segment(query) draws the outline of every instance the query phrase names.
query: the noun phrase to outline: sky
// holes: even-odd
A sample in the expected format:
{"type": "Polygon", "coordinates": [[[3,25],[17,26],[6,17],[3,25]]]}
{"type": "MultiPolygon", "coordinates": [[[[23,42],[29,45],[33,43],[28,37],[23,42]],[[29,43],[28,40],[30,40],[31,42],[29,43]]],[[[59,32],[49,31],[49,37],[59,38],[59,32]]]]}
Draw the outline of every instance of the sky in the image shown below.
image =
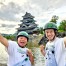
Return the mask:
{"type": "Polygon", "coordinates": [[[22,16],[27,12],[32,14],[30,15],[32,15],[36,18],[33,19],[36,20],[36,24],[38,24],[38,27],[44,27],[45,23],[49,22],[53,15],[55,15],[59,16],[58,22],[57,26],[60,22],[60,21],[66,19],[66,0],[0,0],[0,33],[10,34],[14,34],[17,30],[17,27],[18,29],[20,22],[21,24],[20,20],[22,20],[22,16]]]}

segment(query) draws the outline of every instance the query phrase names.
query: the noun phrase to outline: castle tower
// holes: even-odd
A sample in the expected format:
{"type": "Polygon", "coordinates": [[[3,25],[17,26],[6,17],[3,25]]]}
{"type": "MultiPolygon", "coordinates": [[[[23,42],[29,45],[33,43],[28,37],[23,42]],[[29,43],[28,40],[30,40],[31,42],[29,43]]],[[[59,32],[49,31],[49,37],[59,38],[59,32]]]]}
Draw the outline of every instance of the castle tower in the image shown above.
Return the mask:
{"type": "Polygon", "coordinates": [[[35,22],[37,21],[34,20],[34,16],[33,16],[29,13],[25,12],[27,13],[23,16],[22,15],[23,19],[24,20],[19,20],[23,23],[19,24],[19,28],[17,28],[18,31],[16,32],[24,31],[29,32],[27,33],[32,34],[35,29],[37,28],[37,24],[35,22]]]}

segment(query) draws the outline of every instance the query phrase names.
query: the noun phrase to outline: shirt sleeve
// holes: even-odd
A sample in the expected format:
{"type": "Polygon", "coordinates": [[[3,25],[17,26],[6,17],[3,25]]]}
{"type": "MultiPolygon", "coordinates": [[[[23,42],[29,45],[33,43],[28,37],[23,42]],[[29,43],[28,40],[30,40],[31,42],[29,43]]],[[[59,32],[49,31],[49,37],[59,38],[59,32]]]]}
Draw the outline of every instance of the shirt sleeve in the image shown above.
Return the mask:
{"type": "Polygon", "coordinates": [[[17,43],[14,41],[9,40],[8,42],[9,44],[7,50],[7,51],[9,55],[13,55],[14,51],[14,50],[16,46],[15,44],[17,43]]]}
{"type": "Polygon", "coordinates": [[[62,50],[65,50],[66,48],[64,42],[64,41],[63,39],[62,50]]]}
{"type": "Polygon", "coordinates": [[[61,39],[60,37],[58,46],[59,52],[63,52],[65,49],[64,39],[62,37],[61,39]]]}
{"type": "Polygon", "coordinates": [[[58,39],[56,45],[55,44],[55,49],[56,53],[55,51],[55,57],[58,64],[59,64],[60,61],[63,56],[62,54],[64,53],[65,49],[64,41],[63,38],[59,38],[61,39],[58,39]]]}

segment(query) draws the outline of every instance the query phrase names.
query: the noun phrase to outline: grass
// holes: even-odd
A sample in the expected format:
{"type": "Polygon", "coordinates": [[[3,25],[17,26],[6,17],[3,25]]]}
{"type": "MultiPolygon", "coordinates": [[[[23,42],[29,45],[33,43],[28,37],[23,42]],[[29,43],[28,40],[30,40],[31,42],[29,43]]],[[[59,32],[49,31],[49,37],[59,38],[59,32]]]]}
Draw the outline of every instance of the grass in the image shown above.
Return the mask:
{"type": "Polygon", "coordinates": [[[36,36],[31,36],[27,45],[28,48],[37,47],[39,47],[38,42],[39,44],[39,42],[42,37],[42,35],[38,35],[36,36]]]}

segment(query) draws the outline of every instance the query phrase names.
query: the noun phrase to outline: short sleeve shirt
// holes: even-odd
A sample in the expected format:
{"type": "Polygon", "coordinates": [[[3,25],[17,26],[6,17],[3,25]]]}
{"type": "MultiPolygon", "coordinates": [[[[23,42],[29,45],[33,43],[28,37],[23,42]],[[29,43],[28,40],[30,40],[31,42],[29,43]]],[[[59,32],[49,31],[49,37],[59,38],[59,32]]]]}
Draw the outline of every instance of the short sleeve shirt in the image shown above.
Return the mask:
{"type": "Polygon", "coordinates": [[[66,64],[66,50],[63,38],[60,38],[56,37],[54,41],[50,43],[49,42],[45,45],[48,46],[53,44],[55,47],[55,58],[58,65],[59,66],[65,66],[66,64]]]}
{"type": "Polygon", "coordinates": [[[8,46],[7,52],[8,50],[9,57],[7,66],[20,66],[20,65],[17,64],[23,64],[21,66],[24,65],[26,63],[27,64],[28,62],[29,66],[31,66],[31,64],[29,58],[30,57],[27,57],[26,53],[28,48],[24,47],[26,48],[22,48],[18,46],[17,42],[13,41],[8,41],[9,45],[8,46]],[[28,58],[28,61],[27,62],[23,61],[27,58],[28,58]]]}

